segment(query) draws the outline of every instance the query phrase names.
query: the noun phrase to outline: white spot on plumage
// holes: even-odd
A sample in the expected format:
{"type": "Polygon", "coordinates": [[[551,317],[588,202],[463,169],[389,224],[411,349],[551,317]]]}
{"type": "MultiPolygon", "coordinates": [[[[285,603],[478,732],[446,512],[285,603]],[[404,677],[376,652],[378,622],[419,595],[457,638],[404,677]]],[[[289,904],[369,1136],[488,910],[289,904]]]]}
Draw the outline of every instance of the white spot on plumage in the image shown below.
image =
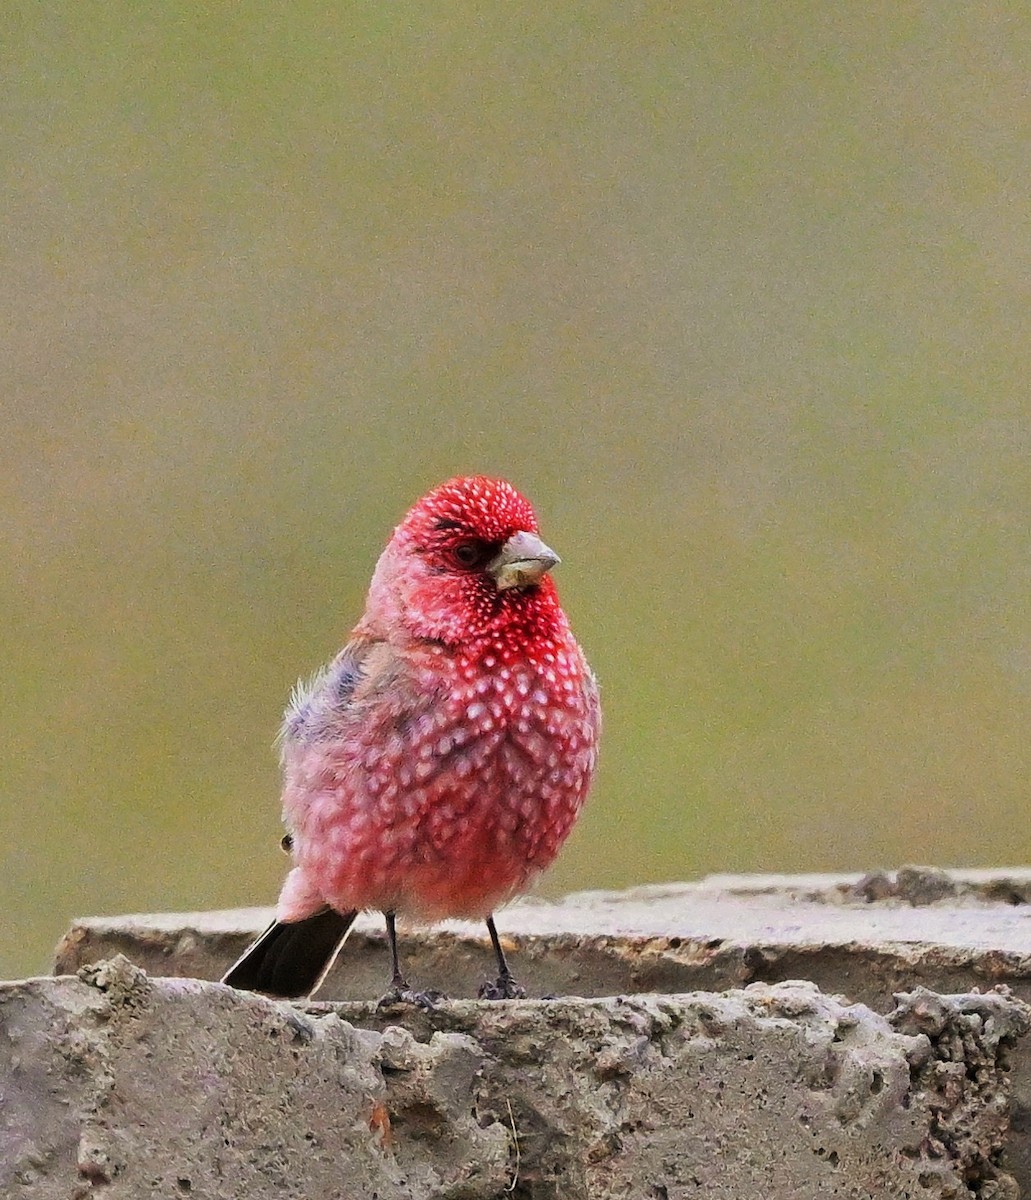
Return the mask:
{"type": "Polygon", "coordinates": [[[507,808],[502,810],[499,817],[498,823],[502,831],[514,832],[517,828],[519,824],[519,816],[514,810],[507,808]]]}

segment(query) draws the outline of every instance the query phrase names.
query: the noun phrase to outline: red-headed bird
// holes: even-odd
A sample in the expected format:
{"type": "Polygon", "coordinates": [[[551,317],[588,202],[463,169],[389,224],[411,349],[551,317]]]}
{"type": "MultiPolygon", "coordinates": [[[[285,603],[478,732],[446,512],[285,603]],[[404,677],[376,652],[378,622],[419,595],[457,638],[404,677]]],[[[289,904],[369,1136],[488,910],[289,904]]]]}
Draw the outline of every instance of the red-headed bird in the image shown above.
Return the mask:
{"type": "Polygon", "coordinates": [[[305,996],[321,984],[360,909],[384,912],[394,972],[387,998],[426,1003],[426,994],[411,990],[399,967],[394,916],[431,920],[447,917],[485,918],[498,963],[498,980],[480,990],[489,999],[524,995],[508,969],[492,916],[497,907],[524,890],[552,863],[581,810],[594,772],[601,719],[596,682],[559,603],[550,571],[560,559],[540,538],[533,507],[508,482],[478,476],[450,480],[421,499],[397,526],[374,571],[364,615],[340,655],[292,696],[282,728],[284,843],[295,860],[282,889],[275,921],[228,972],[222,982],[283,997],[305,996]]]}

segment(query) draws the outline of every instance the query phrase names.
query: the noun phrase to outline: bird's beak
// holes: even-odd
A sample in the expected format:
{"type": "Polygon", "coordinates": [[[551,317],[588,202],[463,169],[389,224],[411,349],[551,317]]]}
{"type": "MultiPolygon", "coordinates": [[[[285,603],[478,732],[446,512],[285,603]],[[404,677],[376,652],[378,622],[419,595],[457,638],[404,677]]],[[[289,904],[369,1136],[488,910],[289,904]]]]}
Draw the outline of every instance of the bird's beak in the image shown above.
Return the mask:
{"type": "Polygon", "coordinates": [[[560,562],[559,557],[534,534],[523,531],[515,534],[506,541],[498,555],[487,565],[486,570],[495,580],[498,590],[537,585],[548,571],[560,562]]]}

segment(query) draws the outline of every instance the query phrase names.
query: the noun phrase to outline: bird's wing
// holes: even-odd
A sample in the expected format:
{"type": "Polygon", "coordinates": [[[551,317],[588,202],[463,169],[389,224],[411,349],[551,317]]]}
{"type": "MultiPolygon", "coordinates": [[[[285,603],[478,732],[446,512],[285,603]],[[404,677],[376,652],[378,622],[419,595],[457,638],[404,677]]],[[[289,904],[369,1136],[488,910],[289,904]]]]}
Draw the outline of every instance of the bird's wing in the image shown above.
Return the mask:
{"type": "Polygon", "coordinates": [[[316,741],[337,731],[349,712],[382,689],[398,683],[403,671],[396,652],[386,641],[366,637],[356,637],[351,640],[334,660],[308,680],[299,682],[292,693],[279,738],[284,751],[291,743],[316,741]]]}
{"type": "Polygon", "coordinates": [[[330,665],[327,672],[327,682],[331,680],[336,702],[340,707],[347,706],[364,674],[377,646],[382,644],[363,640],[354,640],[347,645],[330,665]]]}

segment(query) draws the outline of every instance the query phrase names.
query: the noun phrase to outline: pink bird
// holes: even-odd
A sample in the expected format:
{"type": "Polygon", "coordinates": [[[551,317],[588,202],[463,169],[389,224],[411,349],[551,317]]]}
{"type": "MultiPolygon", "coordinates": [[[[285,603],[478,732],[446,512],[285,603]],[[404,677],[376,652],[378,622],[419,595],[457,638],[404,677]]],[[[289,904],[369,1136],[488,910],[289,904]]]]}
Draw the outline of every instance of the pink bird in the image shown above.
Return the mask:
{"type": "Polygon", "coordinates": [[[282,733],[284,844],[295,860],[279,898],[275,921],[223,977],[231,985],[284,997],[308,995],[322,983],[360,909],[384,912],[392,960],[391,999],[430,1005],[432,997],[411,988],[400,969],[394,920],[397,915],[428,921],[448,917],[485,919],[498,963],[498,980],[481,988],[481,996],[502,999],[526,994],[509,971],[493,919],[493,910],[524,890],[552,863],[582,809],[595,767],[601,719],[596,682],[558,601],[550,571],[560,559],[540,538],[533,507],[509,483],[478,476],[450,480],[419,500],[396,528],[373,574],[364,614],[343,651],[307,685],[298,685],[285,715],[282,733]]]}

